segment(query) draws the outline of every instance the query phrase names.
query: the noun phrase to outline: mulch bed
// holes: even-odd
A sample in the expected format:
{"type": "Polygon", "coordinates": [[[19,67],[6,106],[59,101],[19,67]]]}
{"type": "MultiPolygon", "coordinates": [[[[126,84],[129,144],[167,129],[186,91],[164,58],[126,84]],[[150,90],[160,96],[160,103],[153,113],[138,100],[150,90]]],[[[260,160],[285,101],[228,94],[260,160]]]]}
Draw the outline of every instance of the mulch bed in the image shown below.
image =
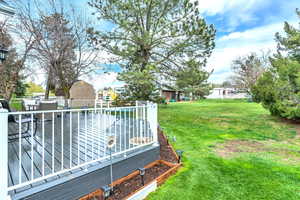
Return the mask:
{"type": "MultiPolygon", "coordinates": [[[[114,186],[114,189],[113,194],[106,200],[119,200],[123,199],[127,197],[131,194],[143,187],[142,182],[141,176],[138,174],[114,186]]],[[[170,145],[169,145],[167,140],[165,136],[163,135],[162,131],[158,130],[158,137],[160,145],[160,154],[161,160],[163,160],[172,163],[177,163],[178,159],[174,151],[170,145]]],[[[161,162],[159,162],[154,165],[150,167],[145,170],[144,180],[144,184],[146,185],[157,178],[161,175],[168,171],[171,167],[161,162]]],[[[97,191],[87,197],[83,198],[85,200],[104,200],[102,192],[99,189],[98,193],[97,191]]]]}
{"type": "Polygon", "coordinates": [[[177,163],[178,161],[178,159],[172,148],[169,144],[167,139],[166,138],[163,134],[161,130],[158,130],[158,137],[160,145],[160,156],[162,160],[173,163],[177,163]]]}
{"type": "MultiPolygon", "coordinates": [[[[125,181],[120,184],[115,186],[114,189],[113,195],[106,199],[111,200],[123,199],[129,195],[133,192],[138,190],[139,188],[143,187],[142,182],[141,176],[139,175],[137,175],[128,180],[125,181]]],[[[158,164],[157,164],[152,167],[145,170],[144,180],[145,186],[148,182],[149,183],[159,176],[160,175],[167,171],[170,167],[160,163],[158,164]]],[[[103,200],[103,197],[100,197],[99,200],[103,200]]]]}

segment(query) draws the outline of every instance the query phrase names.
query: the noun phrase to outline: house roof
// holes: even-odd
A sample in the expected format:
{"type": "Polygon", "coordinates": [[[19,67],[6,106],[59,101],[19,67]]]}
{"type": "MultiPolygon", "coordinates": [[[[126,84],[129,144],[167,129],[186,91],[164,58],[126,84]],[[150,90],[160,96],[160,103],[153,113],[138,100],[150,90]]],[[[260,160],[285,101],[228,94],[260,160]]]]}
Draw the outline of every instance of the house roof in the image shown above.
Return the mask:
{"type": "Polygon", "coordinates": [[[173,89],[172,89],[165,88],[161,89],[161,91],[172,92],[183,92],[183,90],[179,90],[173,89]]]}
{"type": "Polygon", "coordinates": [[[2,14],[11,16],[15,14],[15,9],[9,5],[6,1],[2,0],[0,0],[0,13],[2,14]]]}

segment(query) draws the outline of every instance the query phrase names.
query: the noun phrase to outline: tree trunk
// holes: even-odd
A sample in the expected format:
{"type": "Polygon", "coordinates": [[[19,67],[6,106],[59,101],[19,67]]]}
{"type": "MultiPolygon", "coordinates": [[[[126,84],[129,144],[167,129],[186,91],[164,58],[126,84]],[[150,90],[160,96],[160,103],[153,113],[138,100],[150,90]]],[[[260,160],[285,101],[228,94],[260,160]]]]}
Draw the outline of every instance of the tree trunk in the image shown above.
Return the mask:
{"type": "Polygon", "coordinates": [[[11,90],[10,93],[7,95],[6,100],[9,101],[11,100],[13,93],[11,90]]]}
{"type": "Polygon", "coordinates": [[[70,91],[69,87],[64,87],[63,90],[64,91],[65,105],[63,106],[68,107],[69,107],[69,101],[68,101],[70,97],[70,91]]]}
{"type": "Polygon", "coordinates": [[[7,93],[3,95],[4,99],[8,101],[10,101],[12,97],[13,93],[13,92],[15,88],[13,85],[9,85],[11,86],[7,86],[9,87],[6,92],[7,93]]]}
{"type": "Polygon", "coordinates": [[[150,52],[149,48],[146,48],[145,45],[141,45],[141,55],[142,59],[141,66],[141,72],[145,70],[149,62],[150,52]]]}
{"type": "Polygon", "coordinates": [[[46,100],[49,99],[50,87],[50,75],[48,75],[47,84],[46,85],[45,98],[46,100]]]}

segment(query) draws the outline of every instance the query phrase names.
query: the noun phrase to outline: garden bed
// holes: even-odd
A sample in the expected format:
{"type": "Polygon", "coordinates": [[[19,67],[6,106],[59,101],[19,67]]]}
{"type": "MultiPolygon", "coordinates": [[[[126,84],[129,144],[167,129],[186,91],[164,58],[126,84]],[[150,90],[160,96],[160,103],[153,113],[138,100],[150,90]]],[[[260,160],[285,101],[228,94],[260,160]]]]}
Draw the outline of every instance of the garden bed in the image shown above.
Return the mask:
{"type": "MultiPolygon", "coordinates": [[[[168,177],[175,173],[181,165],[178,161],[178,158],[173,148],[169,144],[166,138],[163,133],[159,130],[160,153],[161,159],[149,164],[149,165],[145,166],[144,185],[142,183],[142,178],[138,170],[135,171],[127,176],[113,182],[113,189],[114,187],[113,193],[107,200],[131,199],[135,199],[134,196],[139,193],[146,193],[146,195],[160,185],[166,181],[168,177]],[[155,188],[150,191],[148,188],[150,186],[155,183],[155,188]],[[144,192],[148,189],[149,191],[144,192]]],[[[80,199],[81,200],[103,200],[103,194],[102,190],[98,189],[98,190],[80,199]]]]}
{"type": "MultiPolygon", "coordinates": [[[[138,173],[134,173],[132,177],[128,177],[128,179],[124,180],[120,183],[115,185],[114,187],[114,191],[112,196],[108,198],[109,200],[120,199],[125,199],[135,192],[139,190],[150,183],[162,174],[163,174],[168,171],[171,167],[162,163],[158,162],[151,166],[145,170],[144,181],[145,185],[142,185],[142,179],[140,175],[139,176],[139,171],[138,173]]],[[[100,199],[102,200],[102,198],[98,198],[100,199]]]]}
{"type": "Polygon", "coordinates": [[[168,140],[161,130],[158,130],[158,137],[160,145],[160,154],[161,160],[163,160],[172,163],[178,163],[178,159],[179,159],[176,153],[171,145],[169,145],[169,141],[168,140]]]}

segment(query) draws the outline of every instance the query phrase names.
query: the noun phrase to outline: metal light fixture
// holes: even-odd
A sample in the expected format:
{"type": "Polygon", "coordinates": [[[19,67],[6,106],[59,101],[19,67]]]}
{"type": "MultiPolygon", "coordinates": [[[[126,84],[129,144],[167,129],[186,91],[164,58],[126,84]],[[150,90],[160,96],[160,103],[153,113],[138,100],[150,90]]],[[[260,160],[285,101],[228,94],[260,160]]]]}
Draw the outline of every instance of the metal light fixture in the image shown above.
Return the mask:
{"type": "Polygon", "coordinates": [[[106,144],[108,149],[111,151],[109,151],[110,153],[110,171],[111,187],[112,185],[111,189],[111,192],[113,192],[113,176],[112,161],[112,148],[115,146],[116,142],[116,137],[112,136],[109,136],[107,139],[107,144],[106,144]]]}
{"type": "Polygon", "coordinates": [[[112,192],[112,188],[107,185],[106,185],[102,187],[101,186],[101,191],[102,189],[104,199],[106,199],[110,196],[112,192]]]}
{"type": "Polygon", "coordinates": [[[109,136],[107,140],[107,147],[110,149],[115,146],[116,142],[116,138],[113,136],[109,136]]]}
{"type": "Polygon", "coordinates": [[[169,145],[169,136],[167,134],[166,139],[167,145],[169,145]]]}
{"type": "Polygon", "coordinates": [[[182,155],[184,151],[180,150],[176,150],[176,152],[178,156],[178,163],[180,163],[182,158],[182,155]]]}
{"type": "Polygon", "coordinates": [[[140,176],[141,176],[142,184],[144,187],[144,178],[145,172],[145,168],[138,168],[140,176]]]}
{"type": "Polygon", "coordinates": [[[176,136],[173,136],[173,142],[176,142],[176,136]]]}
{"type": "Polygon", "coordinates": [[[2,63],[6,60],[6,58],[8,51],[7,49],[3,48],[0,47],[0,59],[2,63]]]}

